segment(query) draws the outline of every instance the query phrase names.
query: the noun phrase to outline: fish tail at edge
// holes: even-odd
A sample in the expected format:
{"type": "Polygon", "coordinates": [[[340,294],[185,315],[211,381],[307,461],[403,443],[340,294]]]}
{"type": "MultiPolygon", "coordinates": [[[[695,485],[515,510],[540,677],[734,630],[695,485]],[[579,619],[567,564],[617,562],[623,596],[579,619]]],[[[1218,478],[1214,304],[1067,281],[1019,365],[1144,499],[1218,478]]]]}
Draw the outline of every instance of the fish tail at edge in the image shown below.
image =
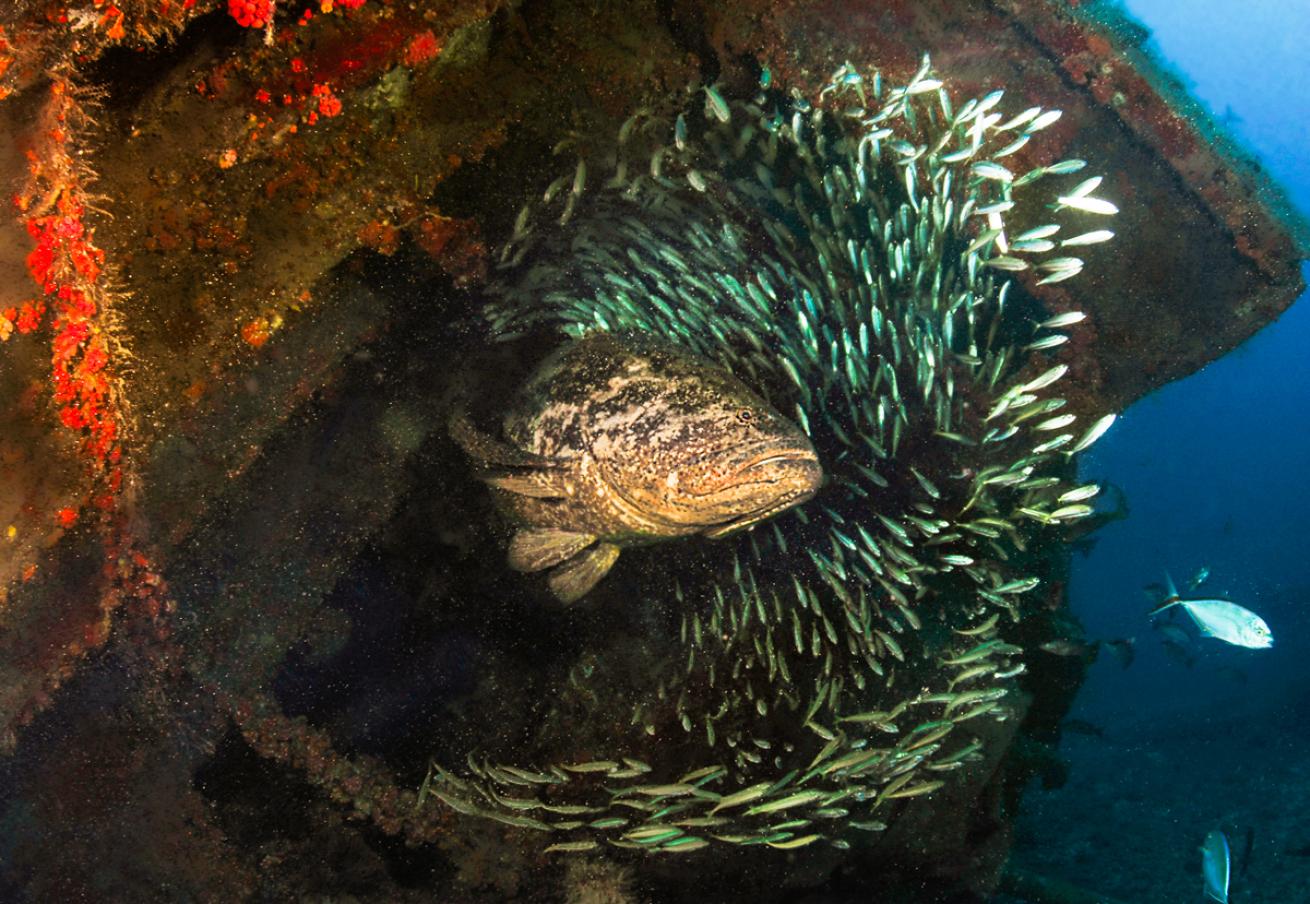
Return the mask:
{"type": "Polygon", "coordinates": [[[1165,610],[1182,603],[1183,601],[1176,593],[1165,598],[1162,603],[1148,612],[1148,617],[1154,616],[1165,610]]]}

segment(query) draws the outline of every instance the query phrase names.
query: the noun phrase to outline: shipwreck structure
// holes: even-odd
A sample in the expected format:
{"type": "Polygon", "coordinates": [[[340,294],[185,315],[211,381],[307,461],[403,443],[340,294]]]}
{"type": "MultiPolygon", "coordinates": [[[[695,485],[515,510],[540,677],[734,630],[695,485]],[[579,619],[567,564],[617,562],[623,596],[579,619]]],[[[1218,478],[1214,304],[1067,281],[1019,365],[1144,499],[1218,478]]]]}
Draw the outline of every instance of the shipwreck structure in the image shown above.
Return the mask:
{"type": "MultiPolygon", "coordinates": [[[[1141,33],[1093,5],[1057,2],[670,2],[273,0],[29,0],[0,15],[0,172],[12,190],[0,235],[0,675],[0,896],[8,900],[259,900],[332,893],[364,900],[627,900],[703,898],[708,881],[756,900],[820,892],[833,900],[874,884],[896,900],[982,900],[1000,882],[1014,810],[1029,779],[1060,780],[1053,745],[1086,663],[1078,658],[1031,658],[1007,720],[986,730],[985,752],[934,793],[898,801],[884,833],[864,847],[708,849],[661,857],[619,846],[549,852],[533,826],[470,816],[430,795],[432,760],[518,762],[537,722],[583,725],[571,762],[595,761],[591,738],[615,712],[558,705],[557,681],[582,686],[594,655],[621,657],[647,640],[653,624],[609,597],[596,606],[561,610],[521,576],[504,572],[494,516],[445,429],[454,403],[495,374],[524,367],[514,346],[488,342],[485,293],[524,198],[542,191],[561,168],[553,148],[600,149],[642,105],[707,84],[747,97],[762,80],[812,98],[842,66],[906,83],[927,51],[959,99],[1003,88],[1017,106],[1062,109],[1027,165],[1086,159],[1118,204],[1115,245],[1082,275],[1033,290],[1049,311],[1085,311],[1088,320],[1043,362],[1067,366],[1068,411],[1088,416],[1121,408],[1233,348],[1278,316],[1302,291],[1300,231],[1277,192],[1140,52],[1141,33]]],[[[1069,554],[1059,542],[1028,547],[1026,564],[1042,579],[1028,616],[1007,640],[1025,647],[1080,635],[1063,599],[1069,554]]]]}

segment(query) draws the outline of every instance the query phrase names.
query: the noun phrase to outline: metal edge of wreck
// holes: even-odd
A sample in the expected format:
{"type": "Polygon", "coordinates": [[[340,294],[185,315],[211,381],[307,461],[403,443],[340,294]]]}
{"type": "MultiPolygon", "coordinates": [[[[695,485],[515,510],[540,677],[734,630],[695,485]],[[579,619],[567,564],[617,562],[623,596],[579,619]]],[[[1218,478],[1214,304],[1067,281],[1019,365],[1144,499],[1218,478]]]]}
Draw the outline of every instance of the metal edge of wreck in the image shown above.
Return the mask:
{"type": "MultiPolygon", "coordinates": [[[[1231,303],[1236,321],[1245,322],[1236,335],[1216,345],[1214,358],[1221,356],[1279,317],[1303,292],[1306,284],[1299,265],[1310,256],[1310,223],[1250,152],[1193,97],[1167,63],[1145,46],[1150,32],[1117,4],[1103,0],[1046,0],[1037,4],[1016,0],[991,0],[1063,73],[1071,89],[1084,90],[1169,168],[1185,191],[1209,214],[1216,228],[1224,234],[1233,252],[1258,274],[1259,289],[1231,303]]],[[[1169,378],[1185,377],[1208,362],[1202,361],[1169,378]]]]}
{"type": "Polygon", "coordinates": [[[1281,187],[1263,172],[1261,165],[1186,89],[1179,76],[1143,44],[1150,34],[1117,5],[1100,0],[1085,3],[1051,0],[1037,4],[1000,0],[997,4],[1062,66],[1072,85],[1086,88],[1099,103],[1114,110],[1126,127],[1154,150],[1232,235],[1235,249],[1273,281],[1282,278],[1287,263],[1310,257],[1310,221],[1294,207],[1281,187]],[[1088,60],[1101,64],[1113,54],[1124,56],[1127,66],[1087,66],[1088,60]]]}
{"type": "MultiPolygon", "coordinates": [[[[1124,406],[1167,383],[1186,376],[1235,347],[1283,313],[1305,288],[1300,266],[1310,250],[1310,229],[1260,166],[1149,53],[1140,48],[1145,30],[1108,2],[1068,0],[979,0],[968,2],[881,0],[841,4],[820,0],[716,11],[707,33],[722,61],[753,54],[770,64],[781,82],[812,88],[844,59],[893,72],[913,66],[926,47],[965,91],[1005,85],[996,79],[1019,59],[1039,64],[1025,72],[1029,101],[1060,107],[1114,130],[1089,138],[1084,130],[1079,147],[1126,156],[1136,167],[1132,181],[1175,205],[1174,237],[1155,230],[1145,241],[1167,241],[1172,269],[1166,271],[1157,252],[1135,251],[1136,260],[1156,265],[1130,297],[1106,298],[1114,279],[1049,293],[1060,304],[1073,304],[1103,318],[1104,335],[1081,355],[1079,382],[1087,398],[1071,398],[1071,408],[1124,406]]],[[[1141,275],[1136,266],[1115,265],[1110,273],[1141,275]]],[[[1159,225],[1154,217],[1143,228],[1159,225]]]]}

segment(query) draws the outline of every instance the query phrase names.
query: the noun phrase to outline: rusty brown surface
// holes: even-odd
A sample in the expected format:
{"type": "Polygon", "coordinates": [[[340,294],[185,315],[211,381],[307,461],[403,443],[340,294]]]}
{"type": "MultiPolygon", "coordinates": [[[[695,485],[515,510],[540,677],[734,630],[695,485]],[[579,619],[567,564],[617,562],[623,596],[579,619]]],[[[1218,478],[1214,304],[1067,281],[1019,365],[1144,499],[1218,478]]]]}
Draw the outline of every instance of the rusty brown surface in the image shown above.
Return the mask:
{"type": "MultiPolygon", "coordinates": [[[[1052,310],[1085,309],[1092,318],[1056,358],[1070,363],[1080,410],[1116,409],[1218,357],[1273,319],[1301,292],[1300,253],[1251,170],[1206,141],[1202,127],[1163,96],[1112,35],[1085,23],[1059,2],[782,2],[372,4],[356,17],[326,20],[269,49],[255,35],[191,33],[179,54],[149,58],[154,77],[146,87],[110,67],[88,69],[108,90],[100,133],[87,141],[110,213],[97,232],[130,290],[121,312],[135,360],[128,393],[140,422],[131,518],[159,553],[182,615],[135,653],[133,626],[123,624],[94,667],[84,663],[110,632],[91,527],[63,532],[51,516],[84,493],[74,448],[40,400],[47,350],[20,336],[0,348],[0,388],[6,392],[2,506],[17,535],[0,543],[0,713],[17,751],[18,790],[41,826],[56,826],[90,781],[133,789],[86,809],[92,824],[78,840],[90,857],[124,811],[135,834],[171,834],[187,819],[196,843],[131,865],[129,846],[109,845],[114,881],[132,882],[133,868],[170,888],[201,889],[226,862],[232,894],[247,894],[260,870],[295,860],[281,847],[233,841],[243,817],[195,794],[190,777],[225,735],[221,711],[189,724],[185,705],[153,703],[158,686],[217,688],[236,699],[264,700],[289,650],[345,643],[350,621],[325,601],[358,555],[400,528],[443,532],[450,549],[466,544],[467,498],[450,469],[414,472],[414,462],[441,463],[442,424],[457,378],[441,368],[460,354],[462,333],[404,338],[420,302],[454,323],[475,310],[489,246],[505,234],[519,204],[554,174],[548,150],[568,131],[600,144],[646,96],[677,92],[700,76],[748,91],[755,61],[769,64],[779,82],[813,92],[843,60],[904,78],[927,50],[959,96],[1005,85],[1019,103],[1061,107],[1066,114],[1026,164],[1080,156],[1111,176],[1103,193],[1120,204],[1115,250],[1078,278],[1041,295],[1052,310]],[[431,299],[381,294],[331,271],[392,255],[408,238],[432,272],[431,299]],[[256,93],[308,90],[289,68],[293,58],[336,86],[344,111],[310,126],[277,107],[252,140],[252,118],[267,114],[256,93]],[[402,60],[411,41],[427,32],[442,43],[441,54],[419,66],[402,60]],[[370,362],[381,348],[430,358],[417,368],[370,362]],[[104,694],[122,703],[121,714],[78,721],[104,694]],[[397,515],[416,492],[434,497],[422,514],[397,515]],[[128,679],[108,676],[104,658],[125,660],[128,679]],[[94,765],[86,757],[98,745],[111,755],[94,765]]],[[[928,875],[937,887],[985,890],[995,883],[1008,841],[1009,808],[1028,767],[1001,756],[1002,736],[991,760],[901,828],[873,860],[908,883],[928,875]]],[[[342,802],[342,774],[315,775],[311,764],[350,756],[318,750],[329,733],[281,731],[274,722],[254,746],[281,769],[278,787],[294,786],[298,769],[342,802]]],[[[510,894],[542,867],[530,857],[500,870],[476,833],[450,842],[472,897],[510,894]]],[[[4,227],[0,309],[33,294],[22,278],[23,230],[4,227]]],[[[1077,670],[1044,688],[1032,711],[1057,722],[1079,681],[1077,670]]],[[[794,888],[821,885],[843,868],[838,854],[786,871],[794,888]]],[[[18,140],[38,76],[28,72],[4,109],[18,140]]],[[[777,895],[783,861],[750,862],[751,887],[777,895]]],[[[89,871],[34,886],[74,897],[97,883],[89,871]]],[[[384,895],[395,891],[374,855],[354,851],[384,895]]],[[[320,831],[360,847],[357,823],[344,819],[320,831]]],[[[15,145],[0,155],[9,182],[24,166],[15,145]]],[[[27,845],[23,867],[39,871],[44,847],[27,845]]],[[[368,795],[356,793],[350,819],[369,819],[368,795]]],[[[415,780],[399,767],[384,795],[415,780]]],[[[659,880],[687,892],[675,870],[659,880]]]]}
{"type": "Polygon", "coordinates": [[[1094,161],[1121,211],[1114,228],[1122,239],[1077,281],[1051,287],[1042,296],[1053,310],[1079,309],[1092,315],[1088,327],[1061,356],[1079,379],[1078,396],[1070,401],[1084,410],[1120,409],[1162,385],[1189,374],[1245,340],[1284,311],[1304,289],[1294,232],[1275,211],[1278,194],[1247,162],[1206,140],[1207,127],[1156,89],[1145,58],[1111,32],[1079,18],[1062,2],[895,2],[854,4],[822,1],[778,4],[753,17],[723,7],[708,32],[729,59],[753,53],[773,64],[783,82],[814,89],[845,60],[903,78],[911,74],[925,51],[965,97],[1004,87],[1020,108],[1033,103],[1065,112],[1045,141],[1014,155],[1019,164],[1039,165],[1072,156],[1094,161]]]}

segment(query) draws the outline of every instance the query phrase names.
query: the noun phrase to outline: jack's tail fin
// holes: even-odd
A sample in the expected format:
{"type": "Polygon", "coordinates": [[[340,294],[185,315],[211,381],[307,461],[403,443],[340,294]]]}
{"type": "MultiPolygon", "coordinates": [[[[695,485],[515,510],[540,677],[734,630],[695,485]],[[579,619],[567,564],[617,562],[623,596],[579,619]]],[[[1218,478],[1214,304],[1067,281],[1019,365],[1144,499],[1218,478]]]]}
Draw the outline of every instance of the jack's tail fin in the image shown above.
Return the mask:
{"type": "Polygon", "coordinates": [[[1148,612],[1146,616],[1152,617],[1176,605],[1180,604],[1182,600],[1176,597],[1164,600],[1162,604],[1148,612]]]}
{"type": "Polygon", "coordinates": [[[1159,604],[1148,612],[1148,617],[1154,616],[1165,610],[1182,602],[1181,598],[1169,573],[1165,571],[1165,597],[1161,600],[1159,604]]]}

